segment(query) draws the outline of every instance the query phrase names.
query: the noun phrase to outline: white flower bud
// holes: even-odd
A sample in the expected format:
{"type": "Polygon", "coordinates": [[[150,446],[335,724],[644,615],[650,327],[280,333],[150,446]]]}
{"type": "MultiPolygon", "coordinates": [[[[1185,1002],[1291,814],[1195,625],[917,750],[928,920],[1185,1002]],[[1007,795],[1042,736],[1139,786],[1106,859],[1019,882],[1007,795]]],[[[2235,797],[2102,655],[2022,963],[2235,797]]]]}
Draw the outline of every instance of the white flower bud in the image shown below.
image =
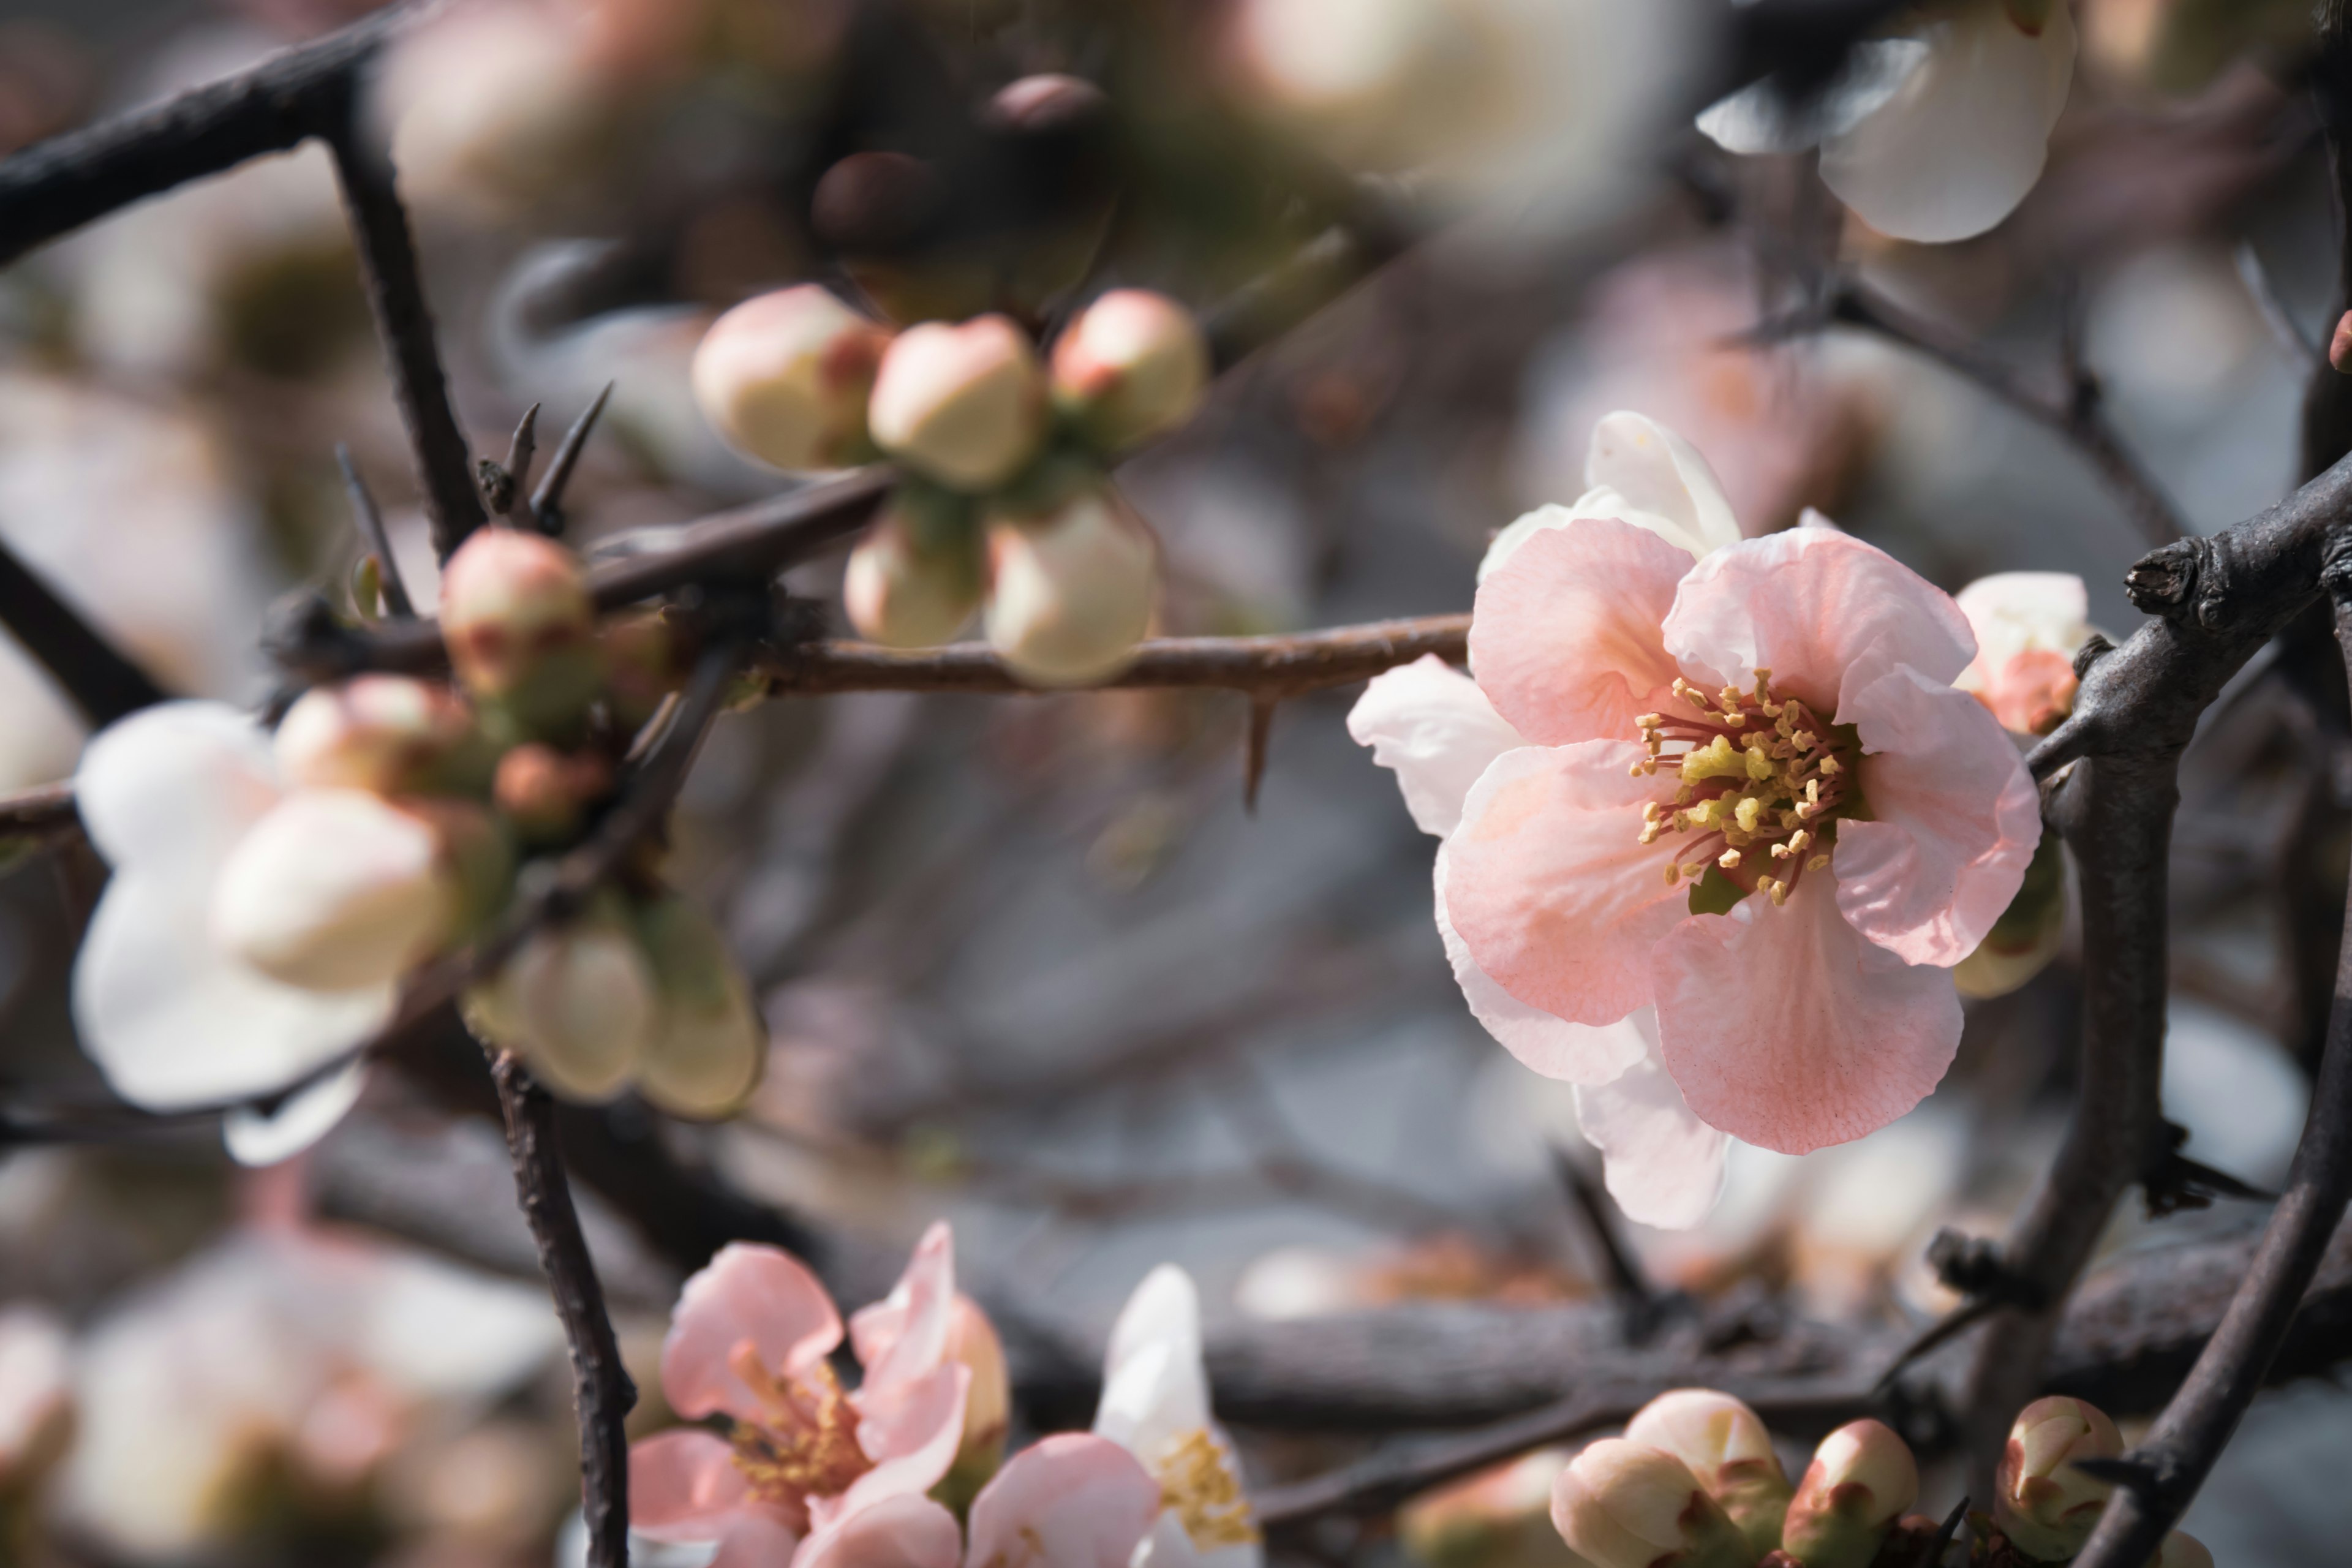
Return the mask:
{"type": "Polygon", "coordinates": [[[2095,1525],[2114,1488],[2074,1468],[2079,1458],[2115,1458],[2123,1453],[2122,1436],[2110,1418],[2085,1401],[2053,1395],[2031,1403],[2016,1416],[1998,1470],[1994,1518],[2002,1531],[2020,1549],[2037,1558],[2065,1560],[2079,1552],[2095,1525]]]}
{"type": "Polygon", "coordinates": [[[991,583],[985,617],[986,639],[1023,679],[1041,686],[1082,685],[1109,678],[1126,666],[1150,626],[1156,583],[1156,552],[1150,533],[1117,495],[1107,488],[1090,488],[1039,515],[1000,510],[989,514],[986,526],[991,583]]]}
{"type": "Polygon", "coordinates": [[[593,606],[578,558],[562,545],[538,534],[488,525],[477,530],[454,554],[444,570],[440,593],[440,626],[454,668],[468,692],[501,706],[528,729],[554,729],[572,723],[596,694],[602,679],[601,649],[594,637],[593,606]]]}
{"type": "Polygon", "coordinates": [[[849,308],[819,284],[803,284],[755,297],[728,310],[712,324],[695,353],[691,374],[694,393],[702,411],[730,446],[749,456],[786,471],[840,467],[864,460],[873,451],[866,432],[866,407],[891,332],[849,308]]]}
{"type": "Polygon", "coordinates": [[[535,933],[487,985],[477,987],[467,997],[467,1024],[492,1045],[518,1051],[550,1087],[568,1098],[593,1100],[610,1098],[629,1082],[653,1032],[658,1005],[652,972],[632,930],[609,909],[601,909],[565,926],[535,933]]]}
{"type": "Polygon", "coordinates": [[[950,487],[971,492],[987,491],[1011,479],[1039,450],[1046,427],[1045,379],[1030,340],[1009,317],[991,314],[957,326],[935,322],[911,327],[892,342],[882,362],[869,407],[870,434],[882,449],[923,475],[950,487]]]}
{"type": "Polygon", "coordinates": [[[462,912],[464,889],[432,825],[369,792],[336,789],[295,791],[256,824],[231,853],[212,892],[211,919],[215,939],[239,959],[283,984],[317,991],[353,990],[394,980],[448,938],[462,912]]]}
{"type": "Polygon", "coordinates": [[[638,934],[658,993],[659,1011],[637,1067],[640,1086],[648,1099],[665,1110],[685,1117],[713,1118],[730,1113],[751,1093],[764,1063],[767,1036],[750,998],[748,985],[714,923],[698,908],[682,898],[667,895],[638,912],[638,934]]]}
{"type": "Polygon", "coordinates": [[[1782,1531],[1782,1549],[1805,1568],[1866,1568],[1893,1525],[1917,1500],[1917,1463],[1908,1447],[1892,1429],[1874,1420],[1861,1420],[1837,1429],[1822,1442],[1788,1510],[1782,1531]]]}
{"type": "Polygon", "coordinates": [[[274,750],[281,778],[291,788],[360,788],[383,793],[404,793],[439,786],[462,787],[465,782],[448,777],[463,752],[478,749],[472,714],[457,696],[444,685],[397,675],[364,674],[333,686],[313,688],[289,708],[275,734],[274,750]]]}
{"type": "Polygon", "coordinates": [[[1773,1447],[1769,1432],[1759,1416],[1741,1401],[1711,1389],[1684,1389],[1661,1395],[1638,1413],[1625,1429],[1625,1438],[1670,1453],[1683,1461],[1760,1553],[1780,1546],[1782,1521],[1793,1491],[1773,1447]]]}
{"type": "Polygon", "coordinates": [[[900,500],[877,522],[849,556],[842,594],[849,618],[863,637],[894,648],[930,647],[952,640],[971,621],[982,604],[982,574],[979,531],[966,515],[948,515],[919,501],[900,500]]]}
{"type": "Polygon", "coordinates": [[[1052,395],[1056,407],[1098,447],[1113,452],[1179,427],[1191,418],[1205,395],[1210,367],[1207,343],[1191,313],[1176,301],[1153,291],[1129,289],[1109,291],[1086,309],[1055,342],[1052,363],[1052,395]]]}
{"type": "Polygon", "coordinates": [[[1554,1524],[1569,1547],[1597,1568],[1648,1568],[1664,1560],[1682,1568],[1749,1568],[1757,1557],[1749,1543],[1679,1458],[1654,1447],[1623,1439],[1602,1439],[1585,1447],[1553,1486],[1551,1509],[1554,1524]]]}

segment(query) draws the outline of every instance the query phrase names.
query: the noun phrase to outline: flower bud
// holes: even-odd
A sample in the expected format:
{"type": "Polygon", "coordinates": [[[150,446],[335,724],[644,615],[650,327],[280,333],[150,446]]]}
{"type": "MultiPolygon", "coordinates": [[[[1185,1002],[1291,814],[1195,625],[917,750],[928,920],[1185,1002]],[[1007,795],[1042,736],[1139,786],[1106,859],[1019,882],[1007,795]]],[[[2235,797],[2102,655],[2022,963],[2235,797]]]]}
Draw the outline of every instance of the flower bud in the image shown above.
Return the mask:
{"type": "Polygon", "coordinates": [[[1580,1568],[1583,1560],[1568,1549],[1549,1518],[1549,1503],[1552,1484],[1567,1466],[1569,1456],[1563,1449],[1547,1447],[1423,1494],[1399,1510],[1396,1518],[1397,1535],[1411,1560],[1435,1568],[1580,1568]]]}
{"type": "Polygon", "coordinates": [[[1210,365],[1207,343],[1191,313],[1174,300],[1150,290],[1127,289],[1109,291],[1086,309],[1056,342],[1052,361],[1052,395],[1055,406],[1098,448],[1114,452],[1181,426],[1196,412],[1206,389],[1210,365]]]}
{"type": "Polygon", "coordinates": [[[1034,515],[998,509],[986,519],[990,586],[985,619],[986,639],[1022,679],[1041,686],[1082,685],[1109,678],[1126,666],[1150,626],[1156,580],[1156,552],[1150,534],[1114,491],[1096,486],[1034,515]]]}
{"type": "Polygon", "coordinates": [[[494,800],[526,843],[556,844],[575,837],[584,823],[588,808],[611,791],[613,770],[604,757],[589,752],[569,753],[541,742],[527,742],[509,750],[498,764],[493,788],[494,800]]]}
{"type": "Polygon", "coordinates": [[[444,639],[459,679],[475,697],[495,703],[528,731],[555,731],[576,721],[602,684],[602,658],[594,636],[593,607],[579,561],[570,551],[544,536],[493,526],[478,529],[449,560],[441,583],[440,616],[444,639]]]}
{"type": "Polygon", "coordinates": [[[872,436],[882,449],[925,476],[960,490],[989,491],[1010,479],[1037,454],[1045,430],[1045,395],[1043,374],[1029,339],[1008,317],[989,314],[958,326],[932,322],[908,329],[892,343],[883,359],[868,411],[872,436]]]}
{"type": "Polygon", "coordinates": [[[2210,1550],[2195,1538],[2180,1531],[2174,1531],[2168,1536],[2148,1568],[2215,1568],[2215,1561],[2210,1550]]]}
{"type": "Polygon", "coordinates": [[[624,730],[635,730],[653,717],[667,696],[682,686],[687,671],[679,634],[658,610],[642,610],[613,616],[598,630],[606,673],[607,695],[624,730]]]}
{"type": "Polygon", "coordinates": [[[1551,1504],[1552,1521],[1570,1548],[1598,1568],[1651,1568],[1662,1560],[1684,1568],[1749,1568],[1757,1557],[1749,1543],[1679,1458],[1646,1445],[1622,1439],[1603,1439],[1587,1446],[1554,1484],[1551,1504]]]}
{"type": "Polygon", "coordinates": [[[950,1307],[946,1355],[970,1371],[962,1438],[953,1466],[932,1494],[952,1509],[963,1509],[1002,1466],[1009,1425],[1010,1395],[1009,1373],[1001,1341],[982,1310],[969,1298],[959,1293],[950,1307]]]}
{"type": "Polygon", "coordinates": [[[844,580],[844,605],[859,634],[875,642],[895,647],[929,647],[950,641],[968,625],[982,602],[982,574],[980,533],[955,499],[933,492],[931,497],[900,497],[852,552],[844,580]]]}
{"type": "Polygon", "coordinates": [[[867,401],[891,333],[856,312],[819,284],[803,284],[755,297],[728,310],[712,324],[694,354],[690,379],[701,410],[733,448],[770,465],[788,471],[847,466],[872,455],[866,425],[867,401]]]}
{"type": "Polygon", "coordinates": [[[371,793],[355,789],[297,790],[273,808],[239,841],[222,868],[211,900],[212,931],[226,951],[282,984],[317,991],[353,990],[391,982],[449,938],[460,916],[464,889],[429,823],[371,793]]]}
{"type": "Polygon", "coordinates": [[[1712,1390],[1685,1388],[1659,1396],[1638,1413],[1625,1429],[1625,1438],[1658,1448],[1683,1460],[1759,1553],[1780,1545],[1781,1525],[1792,1491],[1764,1422],[1742,1401],[1712,1390]]]}
{"type": "Polygon", "coordinates": [[[2352,310],[2347,310],[2339,320],[2332,335],[2328,354],[2330,365],[2340,374],[2352,374],[2352,310]]]}
{"type": "Polygon", "coordinates": [[[486,1043],[518,1052],[550,1087],[569,1098],[595,1100],[616,1094],[636,1068],[652,1034],[658,1006],[654,975],[633,931],[608,904],[564,926],[535,932],[490,982],[467,993],[467,1022],[486,1043]]]}
{"type": "Polygon", "coordinates": [[[1980,999],[2006,994],[2021,987],[2055,958],[2063,944],[2066,908],[2063,841],[2054,834],[2045,833],[2011,904],[1977,948],[1953,970],[1955,983],[1961,995],[1980,999]]]}
{"type": "Polygon", "coordinates": [[[484,752],[469,709],[446,686],[402,676],[364,674],[333,686],[313,688],[289,708],[275,734],[274,750],[281,778],[293,788],[347,788],[397,794],[471,784],[484,752]]]}
{"type": "Polygon", "coordinates": [[[766,1033],[750,998],[748,985],[714,923],[698,906],[674,894],[658,899],[637,913],[637,932],[657,991],[659,1010],[638,1066],[639,1084],[648,1099],[666,1110],[685,1117],[711,1119],[732,1112],[751,1092],[765,1062],[766,1033]]]}
{"type": "Polygon", "coordinates": [[[2095,1525],[2114,1488],[2075,1468],[2077,1459],[2119,1458],[2124,1445],[2115,1424],[2099,1409],[2078,1399],[2052,1395],[2029,1404],[2015,1418],[1997,1474],[1994,1517],[2000,1529],[2021,1550],[2036,1558],[2065,1560],[2079,1552],[2095,1525]]]}
{"type": "Polygon", "coordinates": [[[1894,1523],[1917,1501],[1918,1478],[1916,1459],[1904,1441],[1889,1427],[1874,1420],[1860,1420],[1837,1429],[1822,1442],[1788,1509],[1782,1532],[1782,1549],[1803,1568],[1866,1568],[1894,1523]]]}

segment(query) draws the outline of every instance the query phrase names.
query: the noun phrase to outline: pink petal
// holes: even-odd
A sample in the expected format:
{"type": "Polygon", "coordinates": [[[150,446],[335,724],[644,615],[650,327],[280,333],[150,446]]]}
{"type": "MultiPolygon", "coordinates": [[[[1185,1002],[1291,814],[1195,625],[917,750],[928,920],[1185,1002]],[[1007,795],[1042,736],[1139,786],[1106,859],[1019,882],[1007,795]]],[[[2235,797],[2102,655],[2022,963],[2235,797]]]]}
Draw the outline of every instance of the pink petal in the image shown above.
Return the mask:
{"type": "Polygon", "coordinates": [[[961,1534],[954,1516],[939,1504],[920,1495],[899,1495],[881,1500],[809,1536],[792,1563],[792,1568],[958,1568],[962,1557],[961,1534]]]}
{"type": "MultiPolygon", "coordinates": [[[[1698,1119],[1656,1055],[1648,1054],[1607,1083],[1580,1086],[1575,1093],[1579,1129],[1603,1154],[1605,1185],[1627,1217],[1640,1224],[1668,1229],[1688,1229],[1711,1213],[1723,1189],[1729,1137],[1698,1119]]],[[[1655,1012],[1644,1008],[1618,1027],[1656,1037],[1655,1012]]]]}
{"type": "Polygon", "coordinates": [[[945,1356],[951,1312],[956,1294],[951,1229],[945,1221],[932,1223],[920,1238],[906,1268],[887,1299],[853,1313],[849,1327],[853,1344],[865,1373],[868,1391],[934,1372],[945,1356]]]}
{"type": "Polygon", "coordinates": [[[1648,1056],[1651,1047],[1623,1021],[1601,1027],[1572,1023],[1517,1000],[1478,967],[1450,919],[1444,903],[1449,858],[1442,845],[1434,860],[1435,920],[1453,973],[1474,1017],[1522,1064],[1544,1077],[1579,1084],[1603,1083],[1648,1056]]]}
{"type": "Polygon", "coordinates": [[[629,1466],[632,1529],[656,1540],[690,1542],[716,1540],[740,1516],[756,1506],[748,1479],[733,1461],[731,1446],[713,1434],[700,1429],[680,1429],[661,1434],[631,1446],[629,1466]]]}
{"type": "Polygon", "coordinates": [[[1668,702],[1677,669],[1666,654],[1660,627],[1694,559],[1648,530],[1613,519],[1582,518],[1533,533],[1478,587],[1468,643],[1473,671],[1499,714],[1531,742],[1550,745],[1633,737],[1635,718],[1668,702]]]}
{"type": "Polygon", "coordinates": [[[1127,1568],[1131,1553],[1160,1512],[1160,1489],[1132,1455],[1115,1442],[1087,1433],[1051,1436],[1014,1456],[977,1496],[971,1510],[969,1562],[978,1568],[1127,1568]]]}
{"type": "Polygon", "coordinates": [[[800,1539],[787,1524],[769,1513],[751,1513],[739,1517],[721,1538],[719,1550],[707,1568],[792,1568],[800,1539]]]}
{"type": "Polygon", "coordinates": [[[1443,837],[1458,823],[1464,798],[1494,757],[1527,743],[1499,715],[1476,682],[1430,654],[1414,662],[1373,678],[1348,717],[1349,732],[1360,744],[1371,746],[1375,763],[1394,772],[1410,814],[1423,831],[1443,837]]]}
{"type": "Polygon", "coordinates": [[[1642,805],[1660,795],[1660,779],[1629,776],[1629,766],[1645,755],[1642,745],[1628,740],[1517,751],[1498,758],[1471,792],[1461,826],[1446,842],[1445,908],[1477,967],[1519,1001],[1573,1023],[1611,1025],[1651,999],[1650,951],[1686,914],[1688,889],[1666,884],[1667,845],[1641,846],[1642,805]]]}
{"type": "Polygon", "coordinates": [[[782,1379],[792,1378],[828,1355],[842,1342],[843,1325],[829,1295],[812,1272],[792,1256],[773,1247],[738,1243],[726,1247],[685,1285],[663,1350],[661,1379],[670,1405],[682,1415],[694,1419],[722,1411],[742,1419],[757,1419],[763,1411],[759,1399],[730,1365],[740,1347],[749,1347],[761,1367],[782,1379]]]}
{"type": "Polygon", "coordinates": [[[875,1465],[835,1500],[812,1500],[812,1517],[822,1526],[887,1497],[924,1494],[949,1472],[961,1443],[971,1371],[960,1363],[950,1363],[919,1377],[877,1387],[870,1384],[850,1395],[860,1418],[856,1435],[860,1447],[875,1465]]]}
{"type": "Polygon", "coordinates": [[[1951,966],[1975,951],[2014,898],[2041,838],[2038,793],[2000,722],[1970,695],[1900,668],[1857,694],[1841,716],[1856,724],[1865,752],[1858,775],[1874,819],[1840,822],[1832,865],[1839,909],[1860,933],[1911,963],[1951,966]]]}
{"type": "Polygon", "coordinates": [[[1696,1115],[1737,1138],[1786,1153],[1800,1153],[1861,1137],[1902,1116],[1934,1089],[1950,1065],[1961,1029],[1961,1009],[1948,970],[1912,966],[1863,938],[1840,914],[1832,879],[1811,872],[1801,877],[1784,908],[1752,896],[1729,914],[1689,917],[1658,946],[1655,970],[1662,1058],[1696,1115]]]}
{"type": "Polygon", "coordinates": [[[1819,708],[1833,708],[1837,721],[1846,722],[1846,700],[1898,664],[1907,664],[1933,681],[1948,685],[1971,660],[1976,647],[1968,622],[1950,597],[1874,546],[1835,530],[1807,527],[1753,540],[1717,552],[1689,573],[1663,627],[1665,646],[1706,685],[1750,685],[1756,668],[1771,669],[1775,687],[1819,708]]]}

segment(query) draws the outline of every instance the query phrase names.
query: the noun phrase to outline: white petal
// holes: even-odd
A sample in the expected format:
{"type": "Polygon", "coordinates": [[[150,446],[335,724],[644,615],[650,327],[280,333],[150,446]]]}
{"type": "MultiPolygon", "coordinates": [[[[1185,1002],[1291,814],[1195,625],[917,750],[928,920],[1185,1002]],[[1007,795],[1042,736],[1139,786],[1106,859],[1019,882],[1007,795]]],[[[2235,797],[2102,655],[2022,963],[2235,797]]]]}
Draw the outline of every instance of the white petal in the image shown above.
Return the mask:
{"type": "Polygon", "coordinates": [[[1442,837],[1456,826],[1467,792],[1495,757],[1528,743],[1502,717],[1472,679],[1454,669],[1433,654],[1388,671],[1371,680],[1348,717],[1349,732],[1359,743],[1372,747],[1375,763],[1393,770],[1414,823],[1425,832],[1442,837]]]}
{"type": "Polygon", "coordinates": [[[366,1063],[356,1060],[289,1097],[273,1113],[247,1107],[233,1110],[225,1118],[222,1130],[225,1147],[236,1163],[252,1168],[276,1165],[307,1150],[335,1127],[358,1100],[366,1080],[366,1063]]]}
{"type": "Polygon", "coordinates": [[[1838,79],[1810,101],[1793,104],[1766,78],[1719,100],[1697,116],[1696,128],[1727,152],[1744,155],[1800,153],[1853,126],[1892,99],[1927,58],[1927,46],[1915,38],[1864,41],[1853,47],[1838,79]]]}
{"type": "Polygon", "coordinates": [[[1954,683],[1968,689],[1981,684],[1984,670],[2003,668],[2020,654],[2032,651],[2053,651],[2072,658],[2087,638],[2087,590],[2082,578],[2069,573],[2014,572],[1991,574],[1970,583],[1955,596],[1978,641],[1977,661],[1954,683]]]}
{"type": "Polygon", "coordinates": [[[1606,1187],[1630,1219],[1663,1229],[1688,1229],[1706,1218],[1722,1193],[1729,1137],[1697,1119],[1654,1053],[1655,1009],[1645,1008],[1634,1016],[1654,1043],[1651,1054],[1607,1084],[1578,1087],[1576,1094],[1578,1122],[1586,1138],[1603,1152],[1606,1187]]]}
{"type": "MultiPolygon", "coordinates": [[[[1605,1082],[1643,1059],[1653,1047],[1654,1025],[1645,1037],[1629,1019],[1601,1027],[1573,1023],[1517,999],[1478,966],[1450,919],[1445,903],[1446,854],[1442,845],[1435,858],[1435,920],[1453,973],[1474,1017],[1524,1066],[1546,1078],[1585,1085],[1605,1082]]],[[[1646,1008],[1633,1017],[1649,1016],[1646,1008]]]]}
{"type": "Polygon", "coordinates": [[[1176,1264],[1162,1264],[1149,1273],[1129,1299],[1114,1327],[1106,1358],[1104,1386],[1093,1430],[1134,1452],[1150,1467],[1167,1440],[1210,1426],[1209,1388],[1202,1361],[1198,1291],[1189,1274],[1176,1264]]]}
{"type": "Polygon", "coordinates": [[[242,838],[222,865],[210,900],[215,936],[230,952],[275,979],[322,992],[347,990],[395,979],[431,951],[448,930],[463,897],[453,868],[445,862],[441,841],[429,824],[365,790],[317,789],[293,791],[242,838]]]}
{"type": "Polygon", "coordinates": [[[1952,242],[1986,232],[2012,212],[2040,177],[2046,157],[2048,135],[2064,104],[2072,79],[2075,35],[2069,5],[2054,5],[2038,36],[2029,36],[2013,22],[2000,0],[1974,0],[1964,11],[1927,30],[1929,58],[1890,100],[1851,130],[1824,141],[1820,166],[1823,180],[1864,222],[1895,237],[1927,243],[1952,242]]]}
{"type": "Polygon", "coordinates": [[[72,1005],[80,1041],[120,1095],[148,1109],[165,1110],[266,1093],[282,1088],[366,1039],[392,1016],[395,991],[391,984],[344,993],[310,992],[279,984],[227,958],[209,936],[206,889],[186,888],[174,874],[121,870],[106,888],[75,964],[72,1005]]]}
{"type": "Polygon", "coordinates": [[[1635,413],[1617,411],[1596,422],[1584,468],[1588,491],[1570,505],[1547,504],[1516,520],[1492,541],[1476,574],[1481,583],[1534,533],[1585,518],[1616,519],[1647,530],[1698,559],[1743,538],[1730,503],[1710,465],[1687,440],[1660,423],[1635,413]]]}
{"type": "Polygon", "coordinates": [[[151,707],[110,726],[90,741],[74,777],[78,809],[97,849],[118,870],[135,863],[145,868],[183,868],[206,878],[245,831],[277,804],[280,795],[270,738],[248,714],[226,703],[179,700],[151,707]]]}

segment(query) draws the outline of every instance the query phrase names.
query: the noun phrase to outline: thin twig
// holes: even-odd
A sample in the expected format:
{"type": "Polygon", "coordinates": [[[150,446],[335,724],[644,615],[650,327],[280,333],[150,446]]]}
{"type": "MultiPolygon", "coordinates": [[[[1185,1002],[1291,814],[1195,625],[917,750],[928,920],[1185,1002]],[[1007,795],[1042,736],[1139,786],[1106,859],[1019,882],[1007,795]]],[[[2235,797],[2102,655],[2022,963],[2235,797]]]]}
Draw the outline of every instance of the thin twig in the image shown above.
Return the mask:
{"type": "Polygon", "coordinates": [[[562,497],[595,424],[609,401],[616,384],[609,380],[568,429],[551,458],[547,471],[530,496],[530,512],[540,531],[553,537],[564,532],[565,521],[562,507],[562,497]]]}
{"type": "Polygon", "coordinates": [[[2324,346],[2314,341],[2296,320],[2278,290],[2274,279],[2252,239],[2242,239],[2234,251],[2235,268],[2273,336],[2307,374],[2325,363],[2324,346]]]}
{"type": "Polygon", "coordinates": [[[0,797],[0,848],[45,846],[76,838],[82,830],[69,782],[41,786],[0,797]]]}
{"type": "Polygon", "coordinates": [[[92,727],[100,727],[167,698],[157,683],[115,647],[114,644],[0,542],[0,623],[48,673],[92,727]]]}
{"type": "Polygon", "coordinates": [[[377,563],[381,592],[389,615],[396,620],[415,620],[415,611],[392,549],[380,509],[355,465],[347,446],[339,442],[334,449],[353,510],[355,521],[377,563]]]}

